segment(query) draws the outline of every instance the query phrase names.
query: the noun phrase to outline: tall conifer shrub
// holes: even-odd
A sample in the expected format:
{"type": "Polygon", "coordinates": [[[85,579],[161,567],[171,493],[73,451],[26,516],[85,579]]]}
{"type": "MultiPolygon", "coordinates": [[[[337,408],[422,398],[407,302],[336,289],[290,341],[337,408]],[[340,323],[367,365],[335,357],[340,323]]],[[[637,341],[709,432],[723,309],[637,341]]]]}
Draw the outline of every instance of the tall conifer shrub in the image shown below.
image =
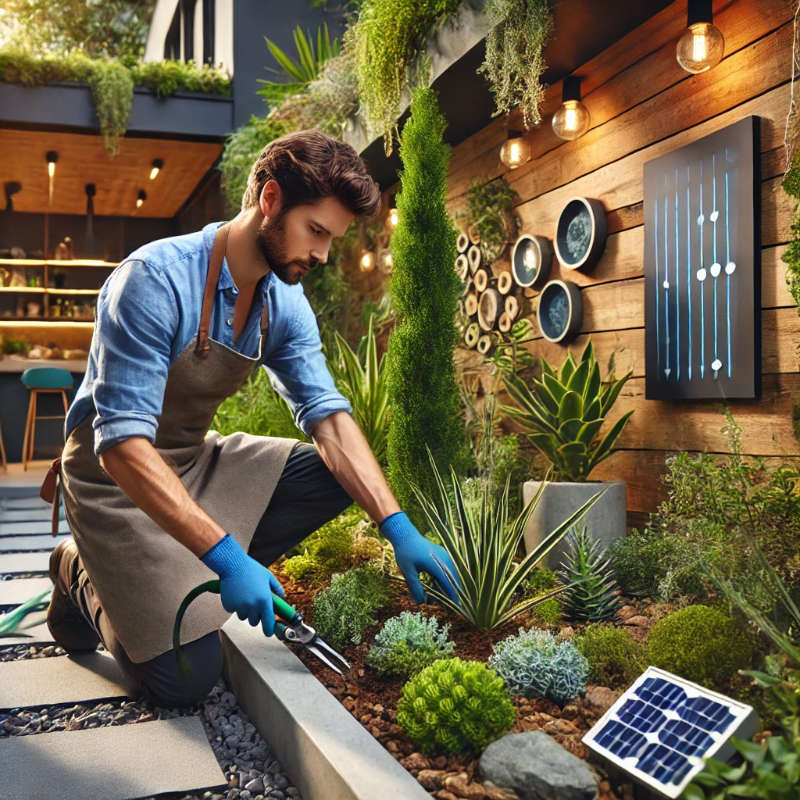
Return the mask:
{"type": "Polygon", "coordinates": [[[456,231],[445,205],[446,176],[451,150],[442,140],[446,122],[439,110],[435,91],[422,86],[413,91],[410,117],[402,132],[399,151],[403,167],[400,177],[401,189],[396,201],[400,219],[392,238],[392,252],[395,264],[391,284],[391,297],[399,319],[388,343],[388,384],[392,414],[388,445],[388,460],[393,487],[402,507],[416,507],[408,481],[415,483],[425,493],[436,491],[426,447],[430,449],[439,470],[445,470],[459,458],[465,440],[453,359],[454,344],[457,340],[456,313],[460,284],[454,268],[456,231]]]}

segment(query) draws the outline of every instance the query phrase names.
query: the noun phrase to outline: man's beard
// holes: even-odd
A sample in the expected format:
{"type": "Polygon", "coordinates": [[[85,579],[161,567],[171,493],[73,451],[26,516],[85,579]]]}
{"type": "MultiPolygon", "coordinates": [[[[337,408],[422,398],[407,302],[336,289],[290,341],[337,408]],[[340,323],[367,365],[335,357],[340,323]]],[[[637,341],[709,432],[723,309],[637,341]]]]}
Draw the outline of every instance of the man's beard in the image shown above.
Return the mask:
{"type": "Polygon", "coordinates": [[[284,220],[284,214],[280,213],[278,217],[272,220],[264,220],[259,227],[257,235],[257,243],[268,266],[282,282],[292,285],[300,282],[305,273],[298,268],[303,267],[307,272],[319,263],[314,259],[307,261],[299,259],[288,261],[284,220]]]}

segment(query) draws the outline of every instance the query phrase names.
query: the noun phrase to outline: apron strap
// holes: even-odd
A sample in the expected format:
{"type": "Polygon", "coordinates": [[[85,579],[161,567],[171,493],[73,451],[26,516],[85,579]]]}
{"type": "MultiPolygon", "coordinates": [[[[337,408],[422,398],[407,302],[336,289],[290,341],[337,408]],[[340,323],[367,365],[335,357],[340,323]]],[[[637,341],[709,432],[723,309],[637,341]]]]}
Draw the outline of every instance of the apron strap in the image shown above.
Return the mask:
{"type": "Polygon", "coordinates": [[[210,325],[214,298],[226,249],[229,228],[227,224],[219,228],[215,234],[204,291],[200,322],[196,341],[195,354],[205,358],[210,350],[209,337],[210,325]]]}
{"type": "Polygon", "coordinates": [[[47,502],[52,504],[51,525],[52,536],[54,537],[58,534],[59,520],[60,478],[60,472],[61,458],[59,457],[52,462],[43,482],[40,489],[40,497],[47,502]]]}

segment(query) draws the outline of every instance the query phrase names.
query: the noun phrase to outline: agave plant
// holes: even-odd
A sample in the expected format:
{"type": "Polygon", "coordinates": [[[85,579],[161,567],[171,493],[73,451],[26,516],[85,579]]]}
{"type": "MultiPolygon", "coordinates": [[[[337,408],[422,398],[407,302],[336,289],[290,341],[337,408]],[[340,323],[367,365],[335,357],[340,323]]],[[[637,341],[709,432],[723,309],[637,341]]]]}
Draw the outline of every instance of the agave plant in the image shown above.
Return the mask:
{"type": "Polygon", "coordinates": [[[529,439],[552,463],[554,480],[584,482],[595,466],[614,452],[614,444],[630,418],[632,411],[625,413],[601,439],[600,431],[612,406],[631,373],[605,384],[601,380],[599,366],[595,358],[593,346],[589,341],[577,363],[570,352],[559,371],[555,371],[545,360],[541,359],[541,377],[534,379],[530,387],[516,374],[506,374],[505,383],[508,393],[519,406],[504,406],[503,410],[523,426],[529,439]]]}
{"type": "Polygon", "coordinates": [[[387,383],[388,372],[384,369],[385,355],[378,358],[373,315],[369,317],[367,333],[362,339],[357,352],[354,352],[344,337],[337,331],[336,335],[337,357],[328,364],[339,388],[352,405],[354,419],[361,429],[379,463],[385,464],[390,418],[390,410],[387,383]]]}
{"type": "Polygon", "coordinates": [[[569,548],[561,563],[560,579],[568,586],[564,591],[563,610],[569,620],[581,622],[595,622],[612,618],[618,607],[618,585],[606,553],[599,542],[590,538],[585,527],[570,533],[569,548]]]}
{"type": "Polygon", "coordinates": [[[456,571],[458,603],[454,602],[435,587],[427,586],[426,591],[444,605],[476,627],[490,630],[559,593],[560,589],[514,604],[514,596],[533,569],[594,504],[602,493],[598,493],[571,514],[519,562],[515,557],[522,540],[525,527],[544,490],[544,484],[518,516],[509,522],[509,480],[499,498],[492,493],[488,481],[484,482],[480,499],[474,505],[466,503],[460,482],[451,466],[451,489],[447,488],[431,457],[432,468],[439,494],[438,503],[431,502],[416,486],[411,487],[430,525],[453,560],[456,571]]]}

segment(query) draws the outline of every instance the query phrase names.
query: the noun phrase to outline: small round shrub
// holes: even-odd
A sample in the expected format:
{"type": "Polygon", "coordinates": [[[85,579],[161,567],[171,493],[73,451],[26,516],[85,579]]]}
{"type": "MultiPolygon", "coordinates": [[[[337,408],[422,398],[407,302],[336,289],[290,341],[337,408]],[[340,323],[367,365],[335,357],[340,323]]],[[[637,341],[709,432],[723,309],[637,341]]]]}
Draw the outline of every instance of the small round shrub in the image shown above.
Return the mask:
{"type": "Polygon", "coordinates": [[[424,669],[404,685],[397,707],[397,723],[408,737],[426,754],[455,753],[467,750],[480,751],[510,728],[515,719],[514,707],[500,677],[481,662],[452,658],[437,661],[424,669]]]}
{"type": "Polygon", "coordinates": [[[609,624],[592,624],[587,626],[582,635],[576,638],[575,645],[588,660],[590,669],[589,680],[599,684],[612,687],[630,684],[646,667],[646,648],[638,642],[626,631],[609,624]]]}
{"type": "Polygon", "coordinates": [[[400,615],[388,619],[376,637],[366,659],[366,663],[373,667],[381,674],[394,674],[409,677],[439,659],[451,657],[454,651],[454,644],[448,638],[450,626],[446,624],[440,628],[436,617],[425,617],[421,614],[404,611],[400,615]]]}
{"type": "Polygon", "coordinates": [[[753,656],[753,643],[747,632],[719,609],[700,605],[691,605],[672,613],[657,623],[651,630],[648,641],[648,653],[650,663],[707,687],[726,686],[735,675],[737,670],[748,666],[753,656]]]}
{"type": "Polygon", "coordinates": [[[487,662],[503,679],[510,692],[528,697],[544,697],[563,705],[576,697],[585,690],[585,682],[589,669],[587,660],[570,641],[557,643],[552,633],[536,628],[526,630],[520,627],[518,635],[511,635],[494,646],[492,654],[487,662]]]}
{"type": "MultiPolygon", "coordinates": [[[[546,567],[540,566],[534,569],[523,583],[523,594],[526,599],[545,594],[556,587],[558,580],[554,572],[546,567]]],[[[559,597],[552,597],[537,604],[530,609],[530,613],[543,623],[549,625],[556,625],[562,619],[562,605],[559,597]]]]}
{"type": "Polygon", "coordinates": [[[334,648],[340,649],[349,644],[359,644],[367,628],[378,622],[373,613],[388,601],[388,577],[368,565],[350,570],[345,573],[333,575],[330,586],[315,596],[312,608],[312,621],[319,634],[334,648]]]}

